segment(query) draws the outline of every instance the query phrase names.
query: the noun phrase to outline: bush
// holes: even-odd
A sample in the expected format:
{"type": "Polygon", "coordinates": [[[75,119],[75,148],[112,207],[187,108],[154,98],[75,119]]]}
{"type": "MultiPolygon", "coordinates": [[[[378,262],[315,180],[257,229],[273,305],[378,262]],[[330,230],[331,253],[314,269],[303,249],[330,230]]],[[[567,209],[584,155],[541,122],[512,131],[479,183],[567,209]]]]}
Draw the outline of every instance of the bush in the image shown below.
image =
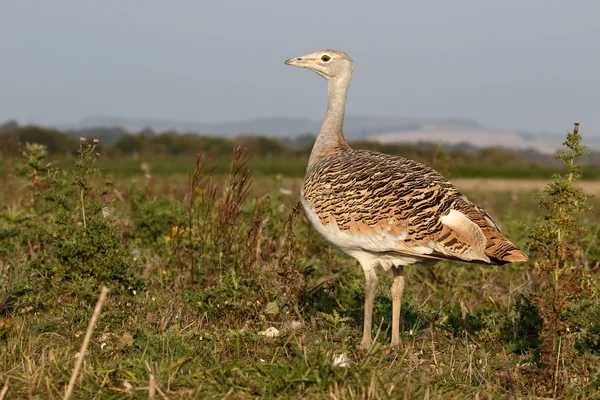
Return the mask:
{"type": "Polygon", "coordinates": [[[46,221],[46,224],[33,224],[21,232],[19,239],[40,243],[35,254],[21,271],[19,279],[14,281],[11,291],[19,308],[52,309],[58,302],[73,301],[89,306],[93,304],[101,286],[109,286],[117,295],[141,289],[143,283],[137,274],[139,269],[130,250],[126,248],[121,234],[113,222],[108,208],[109,203],[103,200],[110,182],[106,180],[101,190],[94,189],[92,183],[97,171],[95,163],[99,156],[95,151],[97,141],[81,139],[76,169],[68,184],[69,178],[48,166],[45,181],[47,188],[39,189],[39,165],[43,164],[45,152],[35,147],[37,157],[29,156],[26,164],[32,173],[26,174],[31,186],[31,221],[46,221]]]}

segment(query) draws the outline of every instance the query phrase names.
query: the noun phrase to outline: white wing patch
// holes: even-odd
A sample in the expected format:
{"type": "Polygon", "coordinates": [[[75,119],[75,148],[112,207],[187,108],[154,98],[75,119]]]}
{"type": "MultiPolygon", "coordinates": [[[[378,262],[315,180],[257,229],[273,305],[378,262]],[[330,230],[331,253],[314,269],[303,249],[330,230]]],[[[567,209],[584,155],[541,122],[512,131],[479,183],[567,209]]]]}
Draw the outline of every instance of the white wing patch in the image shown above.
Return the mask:
{"type": "Polygon", "coordinates": [[[467,250],[463,253],[459,254],[454,254],[439,242],[436,249],[444,254],[458,256],[463,259],[468,260],[480,260],[488,262],[490,261],[485,252],[487,240],[481,228],[461,212],[452,209],[449,214],[440,218],[442,224],[451,229],[461,241],[468,246],[467,250]]]}

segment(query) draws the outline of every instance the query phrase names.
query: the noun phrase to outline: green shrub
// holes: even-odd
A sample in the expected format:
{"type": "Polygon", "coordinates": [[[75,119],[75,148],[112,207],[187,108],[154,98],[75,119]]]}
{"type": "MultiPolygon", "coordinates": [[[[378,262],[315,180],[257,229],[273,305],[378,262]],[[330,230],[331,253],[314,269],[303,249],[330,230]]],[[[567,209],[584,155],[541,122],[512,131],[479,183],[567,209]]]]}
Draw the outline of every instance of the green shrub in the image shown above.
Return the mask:
{"type": "Polygon", "coordinates": [[[540,333],[541,333],[543,322],[538,309],[527,297],[521,295],[515,305],[515,315],[508,315],[501,327],[501,334],[504,341],[510,345],[509,351],[521,354],[527,351],[532,350],[539,352],[541,343],[540,333]]]}
{"type": "Polygon", "coordinates": [[[143,199],[137,203],[134,209],[133,216],[134,227],[131,238],[140,242],[140,244],[145,246],[154,244],[158,241],[170,236],[172,228],[180,225],[183,214],[183,208],[181,204],[167,197],[162,197],[150,200],[143,199]]]}
{"type": "MultiPolygon", "coordinates": [[[[99,156],[95,151],[97,140],[89,141],[82,138],[78,154],[77,167],[72,176],[64,176],[55,172],[48,181],[47,189],[33,191],[31,226],[20,234],[19,240],[36,240],[40,245],[30,261],[26,261],[20,270],[19,279],[15,279],[11,291],[19,308],[51,309],[59,302],[74,302],[89,305],[93,304],[101,287],[108,285],[116,295],[141,289],[142,282],[138,275],[139,269],[130,250],[126,248],[122,236],[113,222],[108,208],[110,204],[103,196],[108,192],[110,181],[106,180],[99,190],[94,188],[93,183],[97,171],[95,164],[99,156]],[[73,185],[68,185],[70,179],[73,185]]],[[[27,174],[29,181],[34,183],[39,182],[38,174],[27,174]]],[[[36,165],[43,163],[43,153],[36,159],[36,165]]],[[[34,170],[30,158],[28,164],[34,170]]]]}

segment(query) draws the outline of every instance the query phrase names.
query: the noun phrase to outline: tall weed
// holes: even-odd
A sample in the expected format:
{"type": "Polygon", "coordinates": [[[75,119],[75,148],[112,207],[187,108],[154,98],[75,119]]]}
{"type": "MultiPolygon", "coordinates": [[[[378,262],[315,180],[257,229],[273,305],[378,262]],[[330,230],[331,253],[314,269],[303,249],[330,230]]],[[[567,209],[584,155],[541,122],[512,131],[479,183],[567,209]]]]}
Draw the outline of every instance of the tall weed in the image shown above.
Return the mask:
{"type": "MultiPolygon", "coordinates": [[[[541,359],[545,366],[545,375],[554,395],[560,395],[572,371],[569,364],[564,363],[565,358],[570,359],[575,355],[577,337],[582,327],[576,320],[597,314],[598,300],[594,281],[578,260],[581,249],[582,239],[587,233],[584,217],[592,210],[587,202],[590,197],[573,184],[582,177],[582,166],[577,163],[577,158],[588,154],[581,142],[581,136],[576,122],[573,132],[568,133],[564,145],[568,149],[556,156],[568,167],[565,174],[556,174],[539,197],[539,207],[544,214],[529,231],[529,248],[535,259],[535,272],[538,287],[533,296],[533,302],[537,307],[543,320],[541,335],[541,359]],[[587,305],[582,309],[581,304],[587,305]]],[[[598,321],[590,321],[594,325],[598,326],[598,321]]]]}

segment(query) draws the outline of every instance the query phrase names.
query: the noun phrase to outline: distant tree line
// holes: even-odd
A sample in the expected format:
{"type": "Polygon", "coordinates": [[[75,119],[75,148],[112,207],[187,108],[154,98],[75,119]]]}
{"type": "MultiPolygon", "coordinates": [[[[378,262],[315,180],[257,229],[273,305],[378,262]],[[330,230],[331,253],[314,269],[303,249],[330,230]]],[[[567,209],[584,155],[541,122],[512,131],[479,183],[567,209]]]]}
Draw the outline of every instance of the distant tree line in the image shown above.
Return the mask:
{"type": "MultiPolygon", "coordinates": [[[[98,138],[103,156],[116,157],[128,155],[151,156],[164,156],[193,155],[203,152],[212,157],[230,156],[233,144],[245,146],[253,157],[290,158],[308,157],[315,138],[313,134],[305,134],[292,139],[284,139],[245,135],[232,139],[202,135],[194,133],[156,132],[148,128],[132,134],[120,127],[101,127],[62,131],[56,129],[32,125],[20,126],[13,120],[0,125],[0,157],[5,158],[19,156],[25,143],[39,143],[45,145],[52,156],[72,157],[77,152],[79,137],[98,138]]],[[[449,146],[442,146],[430,143],[381,144],[377,142],[363,141],[350,143],[353,147],[373,150],[406,157],[432,164],[473,165],[507,165],[516,166],[539,165],[557,165],[554,156],[539,153],[534,150],[522,151],[513,151],[502,148],[490,148],[478,149],[466,143],[461,145],[449,146]]],[[[600,164],[600,153],[594,153],[582,162],[600,164]]]]}

